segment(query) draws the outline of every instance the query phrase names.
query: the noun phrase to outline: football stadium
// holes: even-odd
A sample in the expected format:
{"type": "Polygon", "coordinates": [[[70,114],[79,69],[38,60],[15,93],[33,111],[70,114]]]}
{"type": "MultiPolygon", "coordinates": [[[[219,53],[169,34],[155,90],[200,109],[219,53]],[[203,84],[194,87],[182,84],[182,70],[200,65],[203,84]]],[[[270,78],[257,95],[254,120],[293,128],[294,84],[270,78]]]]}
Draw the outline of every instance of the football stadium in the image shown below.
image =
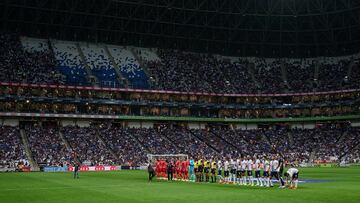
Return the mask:
{"type": "Polygon", "coordinates": [[[0,203],[57,203],[186,202],[228,202],[281,203],[289,202],[360,203],[360,0],[17,0],[0,0],[0,203]]]}

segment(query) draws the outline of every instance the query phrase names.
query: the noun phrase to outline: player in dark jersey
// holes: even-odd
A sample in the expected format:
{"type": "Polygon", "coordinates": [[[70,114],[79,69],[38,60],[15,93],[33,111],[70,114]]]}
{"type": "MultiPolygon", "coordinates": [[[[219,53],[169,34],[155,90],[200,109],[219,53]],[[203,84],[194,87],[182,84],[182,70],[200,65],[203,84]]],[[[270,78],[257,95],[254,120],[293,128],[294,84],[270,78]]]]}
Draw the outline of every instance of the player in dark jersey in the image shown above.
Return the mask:
{"type": "Polygon", "coordinates": [[[210,166],[211,164],[209,160],[204,160],[204,166],[205,180],[207,182],[209,182],[209,178],[210,166]]]}
{"type": "Polygon", "coordinates": [[[172,181],[173,179],[174,166],[172,162],[173,161],[169,161],[167,165],[167,171],[168,181],[172,181]]]}
{"type": "Polygon", "coordinates": [[[153,177],[155,177],[155,171],[151,163],[149,163],[148,167],[149,181],[150,182],[152,182],[153,177]]]}
{"type": "Polygon", "coordinates": [[[74,166],[74,179],[79,179],[79,175],[80,165],[79,163],[75,163],[74,166]]]}
{"type": "Polygon", "coordinates": [[[281,183],[281,187],[284,187],[285,183],[282,176],[283,176],[284,166],[285,165],[284,160],[282,157],[283,156],[278,155],[279,159],[278,157],[279,161],[278,160],[279,164],[279,170],[278,174],[280,183],[281,183]]]}
{"type": "Polygon", "coordinates": [[[214,159],[211,163],[211,181],[212,183],[216,183],[216,175],[217,167],[217,163],[214,159]]]}
{"type": "Polygon", "coordinates": [[[201,158],[198,162],[198,170],[199,178],[199,182],[203,182],[204,176],[203,177],[204,169],[203,161],[201,158]]]}

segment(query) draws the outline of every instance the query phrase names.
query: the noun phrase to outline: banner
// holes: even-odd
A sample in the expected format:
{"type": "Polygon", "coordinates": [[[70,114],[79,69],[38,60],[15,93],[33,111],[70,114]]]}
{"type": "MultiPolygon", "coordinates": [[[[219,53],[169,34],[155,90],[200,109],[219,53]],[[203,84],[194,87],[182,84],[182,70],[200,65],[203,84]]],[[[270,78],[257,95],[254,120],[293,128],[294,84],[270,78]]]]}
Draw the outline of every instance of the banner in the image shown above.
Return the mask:
{"type": "Polygon", "coordinates": [[[0,172],[12,172],[16,171],[16,168],[10,167],[3,167],[5,168],[1,167],[0,168],[0,172]]]}
{"type": "MultiPolygon", "coordinates": [[[[121,170],[121,166],[80,166],[80,171],[110,171],[121,170]]],[[[74,171],[74,167],[73,166],[69,166],[67,171],[74,171]]]]}
{"type": "Polygon", "coordinates": [[[46,166],[48,167],[44,167],[43,170],[45,172],[66,172],[68,171],[68,167],[66,166],[62,167],[50,166],[46,166]]]}
{"type": "Polygon", "coordinates": [[[27,166],[25,166],[20,169],[19,170],[19,171],[24,172],[31,172],[31,167],[27,166]]]}

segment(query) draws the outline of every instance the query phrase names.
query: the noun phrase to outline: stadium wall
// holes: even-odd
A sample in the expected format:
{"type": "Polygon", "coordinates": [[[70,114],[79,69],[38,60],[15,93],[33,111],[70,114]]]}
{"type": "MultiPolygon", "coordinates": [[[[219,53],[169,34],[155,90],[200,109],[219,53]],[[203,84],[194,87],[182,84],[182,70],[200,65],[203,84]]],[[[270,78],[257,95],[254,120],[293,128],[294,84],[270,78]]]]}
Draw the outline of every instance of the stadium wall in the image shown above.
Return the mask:
{"type": "Polygon", "coordinates": [[[2,125],[6,126],[10,126],[15,127],[19,125],[19,120],[17,119],[1,119],[1,121],[2,125]]]}

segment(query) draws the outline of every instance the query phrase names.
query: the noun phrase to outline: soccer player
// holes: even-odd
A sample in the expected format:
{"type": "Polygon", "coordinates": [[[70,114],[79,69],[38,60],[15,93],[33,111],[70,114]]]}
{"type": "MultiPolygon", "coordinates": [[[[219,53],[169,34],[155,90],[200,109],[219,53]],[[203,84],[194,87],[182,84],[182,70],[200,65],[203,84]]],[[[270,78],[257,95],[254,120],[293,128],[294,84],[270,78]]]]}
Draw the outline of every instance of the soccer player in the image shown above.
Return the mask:
{"type": "Polygon", "coordinates": [[[80,164],[76,162],[74,165],[74,179],[79,179],[79,174],[80,164]]]}
{"type": "Polygon", "coordinates": [[[205,179],[206,177],[205,182],[209,182],[209,175],[211,162],[208,160],[204,160],[204,167],[205,179]]]}
{"type": "Polygon", "coordinates": [[[225,182],[228,182],[229,180],[229,161],[226,159],[225,158],[224,165],[224,176],[225,182]]]}
{"type": "Polygon", "coordinates": [[[166,180],[167,172],[167,166],[168,164],[166,160],[163,160],[161,161],[162,163],[161,169],[163,178],[165,178],[166,180]]]}
{"type": "Polygon", "coordinates": [[[211,163],[211,181],[212,183],[216,183],[216,178],[217,164],[215,160],[214,159],[211,163]]]}
{"type": "Polygon", "coordinates": [[[279,189],[280,188],[284,188],[284,181],[280,178],[279,174],[280,168],[279,162],[276,158],[276,156],[273,156],[273,158],[271,162],[270,163],[271,168],[270,181],[270,186],[273,187],[272,181],[271,181],[274,176],[280,183],[279,189]]]}
{"type": "Polygon", "coordinates": [[[263,172],[264,186],[269,187],[270,187],[270,181],[269,177],[270,167],[270,162],[268,161],[266,156],[265,155],[263,162],[263,168],[264,168],[263,172]]]}
{"type": "Polygon", "coordinates": [[[281,157],[283,156],[278,155],[279,159],[278,161],[279,163],[278,173],[280,182],[281,182],[282,187],[285,187],[285,183],[282,177],[283,176],[284,164],[285,166],[284,159],[281,157]]]}
{"type": "Polygon", "coordinates": [[[241,157],[237,159],[236,162],[236,175],[237,183],[240,185],[242,185],[241,174],[241,157]]]}
{"type": "Polygon", "coordinates": [[[194,163],[194,169],[196,180],[196,182],[199,182],[199,163],[200,162],[196,161],[194,163]]]}
{"type": "Polygon", "coordinates": [[[257,155],[255,157],[255,165],[254,163],[255,174],[256,182],[257,180],[256,186],[261,186],[261,187],[263,186],[263,182],[262,181],[260,172],[261,168],[261,162],[257,155]]]}
{"type": "Polygon", "coordinates": [[[194,173],[195,172],[196,174],[195,167],[195,162],[193,158],[191,158],[189,162],[189,166],[190,178],[191,181],[195,181],[196,177],[194,173]]]}
{"type": "Polygon", "coordinates": [[[289,180],[290,180],[290,184],[289,188],[292,189],[297,189],[298,184],[298,180],[299,170],[295,168],[291,168],[286,171],[284,175],[285,175],[286,179],[286,183],[287,185],[289,180]]]}
{"type": "Polygon", "coordinates": [[[157,175],[160,176],[161,174],[161,163],[162,165],[161,160],[157,159],[159,160],[156,160],[156,165],[155,170],[157,175]]]}
{"type": "Polygon", "coordinates": [[[203,176],[204,168],[203,161],[201,158],[198,162],[198,168],[199,182],[203,182],[203,176]]]}
{"type": "Polygon", "coordinates": [[[188,160],[183,160],[181,163],[181,169],[180,173],[181,175],[181,179],[184,180],[188,179],[188,160]]]}
{"type": "Polygon", "coordinates": [[[181,161],[180,159],[176,159],[175,164],[175,176],[174,176],[176,180],[181,179],[181,161]]]}
{"type": "Polygon", "coordinates": [[[219,159],[217,163],[218,173],[219,177],[220,176],[222,175],[222,171],[223,167],[221,160],[219,159]]]}
{"type": "Polygon", "coordinates": [[[269,178],[270,182],[269,183],[270,187],[273,187],[272,178],[275,177],[277,178],[278,176],[277,170],[276,170],[278,166],[278,162],[273,155],[271,162],[270,160],[270,174],[269,178]]]}
{"type": "Polygon", "coordinates": [[[235,160],[231,158],[230,161],[230,174],[232,183],[235,184],[236,182],[236,162],[235,160]]]}
{"type": "Polygon", "coordinates": [[[243,185],[247,185],[246,175],[247,163],[246,157],[244,157],[241,163],[241,173],[243,185]]]}
{"type": "Polygon", "coordinates": [[[248,156],[247,167],[247,174],[249,185],[254,186],[253,170],[253,161],[250,156],[248,156]]]}

